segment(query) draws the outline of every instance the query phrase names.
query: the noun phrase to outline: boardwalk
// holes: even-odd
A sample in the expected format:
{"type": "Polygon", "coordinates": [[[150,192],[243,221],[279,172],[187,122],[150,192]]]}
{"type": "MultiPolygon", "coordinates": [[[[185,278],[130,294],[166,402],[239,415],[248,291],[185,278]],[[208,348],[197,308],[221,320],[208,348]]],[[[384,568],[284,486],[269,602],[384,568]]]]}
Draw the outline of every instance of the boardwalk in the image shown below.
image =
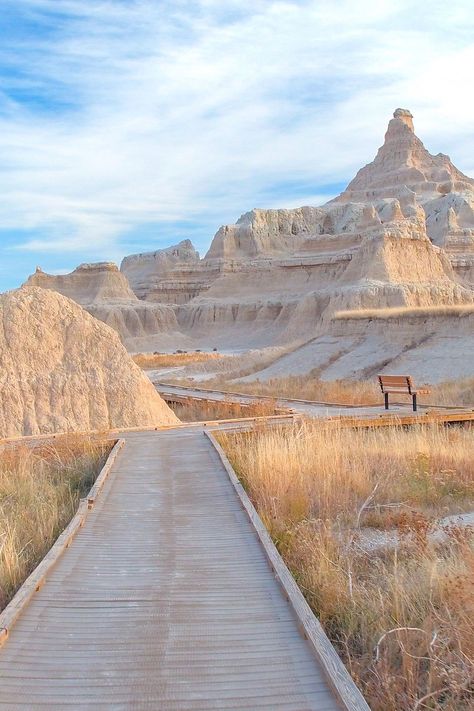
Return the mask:
{"type": "Polygon", "coordinates": [[[257,536],[212,445],[198,428],[130,434],[100,497],[71,546],[58,561],[44,585],[21,614],[0,654],[0,707],[11,710],[58,709],[142,709],[170,711],[228,709],[304,711],[341,709],[310,647],[298,630],[296,618],[273,574],[257,536]]]}
{"type": "MultiPolygon", "coordinates": [[[[196,387],[185,386],[156,382],[155,387],[163,398],[168,402],[184,402],[191,400],[213,402],[231,402],[242,405],[248,405],[263,400],[271,400],[282,410],[313,418],[340,418],[348,421],[371,422],[375,425],[378,420],[390,425],[400,422],[406,424],[425,421],[454,422],[469,422],[474,421],[474,409],[470,407],[459,407],[427,406],[419,405],[418,412],[413,413],[411,402],[391,404],[388,412],[384,409],[383,404],[376,406],[341,405],[283,398],[272,399],[272,398],[238,394],[196,387]]],[[[381,404],[383,399],[381,394],[381,404]]]]}
{"type": "MultiPolygon", "coordinates": [[[[276,406],[282,409],[287,409],[302,415],[321,418],[341,416],[375,417],[385,413],[382,406],[368,406],[338,405],[283,398],[277,398],[275,402],[276,406]]],[[[257,396],[236,394],[215,390],[209,390],[205,388],[183,386],[164,383],[155,383],[156,390],[167,400],[173,401],[173,395],[177,398],[204,399],[209,401],[222,402],[233,402],[243,405],[251,404],[260,400],[271,400],[271,398],[262,398],[257,396]]],[[[412,411],[410,406],[401,406],[394,405],[389,412],[394,415],[412,411]]]]}

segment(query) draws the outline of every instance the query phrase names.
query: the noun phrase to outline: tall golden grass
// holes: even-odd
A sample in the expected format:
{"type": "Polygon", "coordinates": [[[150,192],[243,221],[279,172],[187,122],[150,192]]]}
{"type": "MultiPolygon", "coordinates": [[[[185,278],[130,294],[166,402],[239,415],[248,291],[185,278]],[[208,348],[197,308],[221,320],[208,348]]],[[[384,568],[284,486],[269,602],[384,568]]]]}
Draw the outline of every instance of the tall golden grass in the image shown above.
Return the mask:
{"type": "Polygon", "coordinates": [[[44,556],[76,511],[80,500],[89,490],[108,454],[112,444],[68,434],[53,443],[46,443],[34,448],[19,445],[0,454],[0,611],[5,606],[26,578],[44,556]]]}
{"type": "Polygon", "coordinates": [[[258,401],[247,405],[226,401],[217,402],[195,400],[187,403],[170,403],[170,406],[178,417],[182,422],[188,422],[242,418],[249,417],[266,417],[276,414],[275,402],[269,401],[258,401]]]}
{"type": "Polygon", "coordinates": [[[218,359],[223,357],[219,353],[197,352],[185,352],[169,354],[163,353],[143,353],[133,354],[132,358],[137,365],[143,369],[154,369],[162,367],[182,366],[210,361],[214,362],[218,359]]]}
{"type": "Polygon", "coordinates": [[[444,382],[432,387],[430,395],[426,397],[426,402],[439,405],[454,406],[458,405],[461,406],[474,407],[474,377],[466,378],[444,382]]]}
{"type": "Polygon", "coordinates": [[[351,431],[307,423],[284,429],[249,434],[220,434],[220,439],[266,526],[308,600],[374,711],[412,711],[427,708],[446,711],[466,711],[472,707],[469,686],[473,681],[474,638],[471,633],[473,609],[474,556],[471,530],[452,526],[444,543],[435,544],[428,534],[436,517],[474,508],[474,442],[472,431],[435,426],[408,430],[398,429],[351,431]],[[404,542],[397,548],[369,549],[359,544],[368,525],[398,529],[404,542]]]}
{"type": "Polygon", "coordinates": [[[206,382],[204,387],[226,390],[232,392],[267,397],[308,400],[339,404],[359,404],[363,405],[380,404],[382,398],[378,384],[374,381],[349,381],[345,380],[323,381],[310,374],[305,376],[295,375],[261,381],[230,382],[225,378],[215,378],[206,382]]]}
{"type": "MultiPolygon", "coordinates": [[[[357,405],[383,405],[383,399],[377,379],[359,381],[343,380],[323,381],[311,373],[305,376],[296,375],[260,381],[229,382],[226,377],[216,377],[205,382],[204,387],[263,397],[299,399],[338,404],[357,405]]],[[[429,386],[431,393],[419,397],[420,405],[426,404],[442,406],[474,407],[474,377],[439,383],[429,386]]],[[[411,399],[402,395],[393,395],[390,401],[410,404],[411,399]]],[[[180,382],[182,384],[196,385],[192,381],[180,382]]]]}
{"type": "Polygon", "coordinates": [[[406,306],[366,309],[344,310],[335,313],[333,318],[336,320],[353,319],[370,319],[385,320],[393,318],[425,317],[462,316],[470,315],[474,313],[474,304],[468,304],[439,305],[425,306],[406,306]]]}

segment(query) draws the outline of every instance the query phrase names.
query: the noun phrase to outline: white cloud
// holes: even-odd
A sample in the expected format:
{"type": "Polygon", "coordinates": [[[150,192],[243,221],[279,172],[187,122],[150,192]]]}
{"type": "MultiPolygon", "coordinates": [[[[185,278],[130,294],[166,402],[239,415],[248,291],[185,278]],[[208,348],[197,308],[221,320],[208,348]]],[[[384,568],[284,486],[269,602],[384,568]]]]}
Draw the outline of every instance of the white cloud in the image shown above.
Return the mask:
{"type": "Polygon", "coordinates": [[[21,244],[23,251],[89,253],[112,258],[120,254],[119,240],[130,230],[149,223],[232,221],[265,198],[269,206],[302,204],[312,196],[319,201],[321,186],[350,179],[357,168],[373,158],[393,109],[400,105],[413,110],[417,131],[431,150],[448,152],[463,171],[474,172],[473,137],[474,102],[470,88],[474,50],[471,0],[456,0],[450,4],[431,2],[429,12],[414,0],[343,0],[259,1],[235,0],[121,1],[101,0],[21,0],[16,11],[30,21],[44,22],[49,12],[52,34],[5,39],[0,55],[5,70],[0,97],[0,195],[0,225],[4,228],[37,230],[42,234],[21,244]],[[288,181],[292,187],[285,199],[284,185],[288,181]],[[295,184],[302,187],[295,197],[295,184]]]}

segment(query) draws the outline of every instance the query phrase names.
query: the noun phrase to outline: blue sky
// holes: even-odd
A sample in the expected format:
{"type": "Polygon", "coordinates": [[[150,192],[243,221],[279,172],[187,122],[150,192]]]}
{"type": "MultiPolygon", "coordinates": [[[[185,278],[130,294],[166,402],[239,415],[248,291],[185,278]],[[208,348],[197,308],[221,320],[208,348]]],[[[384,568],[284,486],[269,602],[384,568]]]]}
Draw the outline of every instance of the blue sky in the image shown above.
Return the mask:
{"type": "Polygon", "coordinates": [[[373,159],[393,110],[399,106],[412,110],[417,133],[432,152],[447,152],[462,171],[474,176],[474,98],[471,90],[474,61],[474,11],[471,0],[422,3],[410,0],[285,0],[2,0],[0,20],[0,291],[19,285],[38,264],[48,272],[68,271],[83,261],[120,260],[125,254],[163,247],[189,236],[203,254],[220,224],[234,222],[240,214],[254,207],[293,207],[305,204],[320,204],[341,190],[360,166],[373,159]]]}

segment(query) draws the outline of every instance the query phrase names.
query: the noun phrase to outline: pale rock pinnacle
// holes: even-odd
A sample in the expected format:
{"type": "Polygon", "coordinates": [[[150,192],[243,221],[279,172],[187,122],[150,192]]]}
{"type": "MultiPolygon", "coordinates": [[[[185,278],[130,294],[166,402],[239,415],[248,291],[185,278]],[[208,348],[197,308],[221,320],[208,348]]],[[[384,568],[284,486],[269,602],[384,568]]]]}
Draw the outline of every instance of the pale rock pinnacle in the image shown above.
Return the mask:
{"type": "Polygon", "coordinates": [[[393,116],[395,119],[399,119],[409,127],[411,131],[414,131],[413,116],[411,112],[406,109],[398,108],[394,111],[393,116]]]}

